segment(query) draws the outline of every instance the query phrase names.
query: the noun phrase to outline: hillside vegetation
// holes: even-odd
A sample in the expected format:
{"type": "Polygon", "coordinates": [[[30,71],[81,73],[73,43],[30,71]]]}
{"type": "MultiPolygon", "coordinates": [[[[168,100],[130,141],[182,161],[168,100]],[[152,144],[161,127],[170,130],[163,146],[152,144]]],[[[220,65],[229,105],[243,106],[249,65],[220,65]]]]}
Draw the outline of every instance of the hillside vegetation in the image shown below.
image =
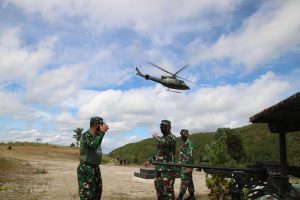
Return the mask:
{"type": "MultiPolygon", "coordinates": [[[[279,147],[278,134],[270,133],[267,124],[253,124],[239,128],[233,129],[235,133],[240,135],[242,140],[246,154],[243,159],[243,164],[253,163],[253,162],[261,160],[272,160],[279,161],[279,147]]],[[[109,155],[115,158],[127,159],[131,163],[135,163],[140,164],[144,162],[154,154],[156,149],[156,141],[151,138],[139,142],[128,144],[122,147],[116,149],[112,151],[109,155]]],[[[214,139],[214,131],[209,133],[197,133],[191,134],[190,138],[194,144],[195,147],[194,154],[195,163],[199,163],[200,159],[206,156],[204,151],[205,145],[210,144],[214,139]]],[[[287,133],[287,155],[289,164],[294,165],[300,165],[300,132],[294,133],[287,133]]],[[[177,156],[180,147],[182,143],[181,138],[176,138],[177,150],[177,156]]]]}

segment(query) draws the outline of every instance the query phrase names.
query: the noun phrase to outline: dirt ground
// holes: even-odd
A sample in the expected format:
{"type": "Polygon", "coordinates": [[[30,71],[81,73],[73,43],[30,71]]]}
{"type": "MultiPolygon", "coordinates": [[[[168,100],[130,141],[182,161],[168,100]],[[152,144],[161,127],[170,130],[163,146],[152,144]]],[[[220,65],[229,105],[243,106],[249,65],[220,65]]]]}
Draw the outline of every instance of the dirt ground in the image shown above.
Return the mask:
{"type": "MultiPolygon", "coordinates": [[[[26,200],[37,199],[49,199],[66,200],[79,199],[77,192],[78,188],[77,182],[76,171],[78,163],[77,157],[78,153],[78,149],[47,146],[13,146],[12,150],[8,150],[6,145],[0,145],[0,156],[2,164],[8,163],[0,168],[0,199],[9,199],[13,200],[18,199],[26,200]]],[[[140,166],[121,166],[110,164],[100,166],[101,170],[103,182],[103,200],[117,199],[140,199],[145,200],[156,199],[153,179],[147,180],[138,178],[133,176],[134,173],[139,171],[140,166]]],[[[194,182],[196,191],[196,195],[202,199],[206,199],[206,194],[209,192],[205,186],[205,174],[198,172],[194,172],[194,182]]],[[[175,193],[178,194],[180,179],[176,179],[175,186],[175,193]]]]}

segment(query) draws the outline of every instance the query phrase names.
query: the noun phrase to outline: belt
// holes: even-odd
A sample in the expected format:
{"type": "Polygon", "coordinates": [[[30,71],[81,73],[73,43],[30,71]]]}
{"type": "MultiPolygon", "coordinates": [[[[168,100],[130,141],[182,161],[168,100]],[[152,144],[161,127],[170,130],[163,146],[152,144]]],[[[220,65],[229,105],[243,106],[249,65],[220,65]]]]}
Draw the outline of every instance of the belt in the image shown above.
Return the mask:
{"type": "Polygon", "coordinates": [[[79,162],[82,164],[84,164],[94,168],[98,167],[100,166],[96,164],[92,164],[84,162],[79,162]]]}

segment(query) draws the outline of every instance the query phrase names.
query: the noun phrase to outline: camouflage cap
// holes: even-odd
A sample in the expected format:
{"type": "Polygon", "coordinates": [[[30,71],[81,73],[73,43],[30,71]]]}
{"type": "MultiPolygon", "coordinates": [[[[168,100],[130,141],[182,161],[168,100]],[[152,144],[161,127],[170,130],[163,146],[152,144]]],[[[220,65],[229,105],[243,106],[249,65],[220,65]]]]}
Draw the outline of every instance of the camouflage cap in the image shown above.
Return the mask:
{"type": "Polygon", "coordinates": [[[91,124],[99,124],[104,123],[103,120],[103,118],[96,116],[95,116],[91,118],[90,121],[91,124]]]}
{"type": "Polygon", "coordinates": [[[188,130],[186,129],[182,129],[180,132],[181,136],[182,135],[188,136],[189,134],[188,130]]]}
{"type": "Polygon", "coordinates": [[[170,125],[171,127],[171,121],[167,120],[162,120],[161,122],[161,126],[163,124],[170,125]]]}

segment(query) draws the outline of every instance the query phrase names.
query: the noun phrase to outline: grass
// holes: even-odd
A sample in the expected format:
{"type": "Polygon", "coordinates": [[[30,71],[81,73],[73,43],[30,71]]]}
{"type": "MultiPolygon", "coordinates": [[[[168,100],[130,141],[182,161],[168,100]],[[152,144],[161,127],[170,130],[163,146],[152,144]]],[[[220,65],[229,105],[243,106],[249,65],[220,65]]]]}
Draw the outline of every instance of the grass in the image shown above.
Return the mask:
{"type": "Polygon", "coordinates": [[[36,174],[44,174],[48,172],[49,171],[47,171],[45,166],[36,166],[35,171],[36,174]]]}
{"type": "Polygon", "coordinates": [[[46,188],[49,183],[48,178],[44,178],[38,181],[33,174],[42,174],[47,173],[46,167],[42,165],[37,165],[35,169],[32,165],[28,163],[23,160],[13,158],[9,158],[2,154],[7,152],[0,152],[0,199],[19,199],[34,200],[41,199],[42,193],[40,190],[41,187],[46,188]]]}
{"type": "Polygon", "coordinates": [[[108,155],[104,154],[103,153],[102,160],[101,164],[105,164],[104,165],[112,162],[113,158],[108,155]]]}
{"type": "Polygon", "coordinates": [[[4,157],[0,157],[0,171],[10,171],[14,169],[15,169],[16,165],[16,160],[14,159],[12,159],[4,157]]]}
{"type": "MultiPolygon", "coordinates": [[[[41,143],[19,142],[15,142],[17,143],[4,144],[0,144],[0,148],[4,149],[5,153],[9,153],[11,151],[18,154],[22,155],[35,156],[41,156],[52,159],[73,160],[79,160],[79,148],[73,147],[68,147],[41,143]],[[11,150],[7,150],[7,149],[9,145],[13,148],[11,150]]],[[[102,164],[104,164],[111,163],[112,159],[109,155],[105,154],[103,154],[102,159],[102,164]]]]}
{"type": "MultiPolygon", "coordinates": [[[[59,145],[55,145],[46,143],[42,143],[38,142],[40,143],[34,142],[10,142],[6,144],[10,145],[25,146],[45,146],[56,147],[60,147],[59,145]]],[[[0,145],[3,144],[2,142],[0,145]]]]}

